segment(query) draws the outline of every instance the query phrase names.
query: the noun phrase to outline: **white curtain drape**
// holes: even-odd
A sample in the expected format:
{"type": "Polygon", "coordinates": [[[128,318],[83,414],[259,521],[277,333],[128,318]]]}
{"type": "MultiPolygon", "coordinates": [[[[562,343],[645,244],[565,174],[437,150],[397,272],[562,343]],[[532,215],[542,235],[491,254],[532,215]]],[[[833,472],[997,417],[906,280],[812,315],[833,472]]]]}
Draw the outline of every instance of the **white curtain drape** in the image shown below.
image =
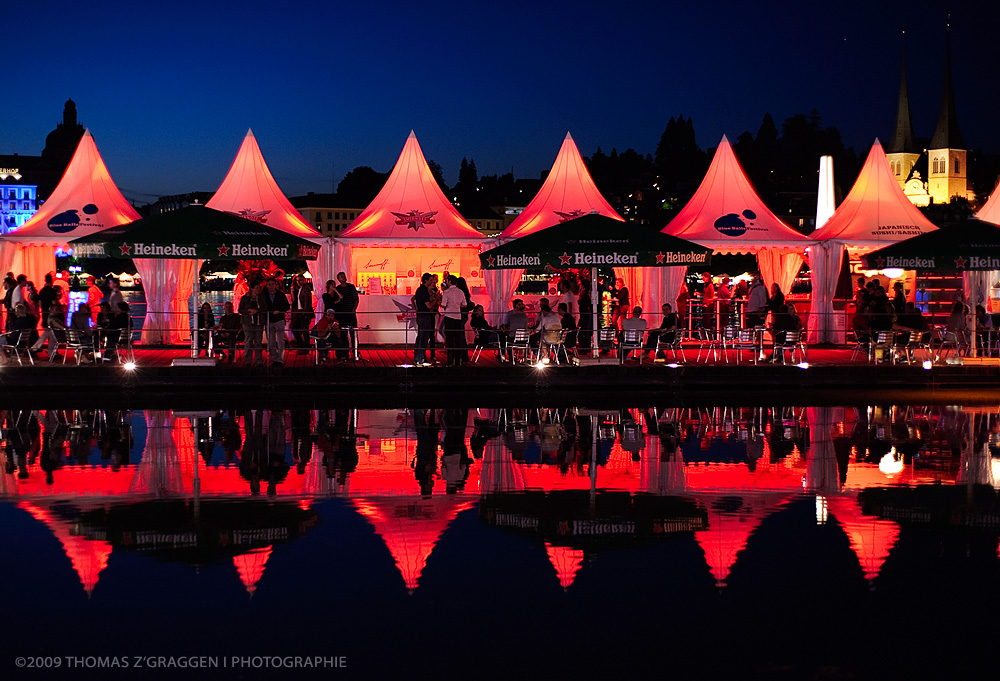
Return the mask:
{"type": "Polygon", "coordinates": [[[833,306],[832,302],[840,274],[845,246],[840,242],[828,241],[811,246],[809,252],[809,261],[812,285],[812,296],[808,327],[808,344],[831,342],[833,306]]]}
{"type": "Polygon", "coordinates": [[[0,238],[0,277],[4,276],[9,271],[13,271],[12,268],[18,246],[17,244],[0,238]]]}
{"type": "Polygon", "coordinates": [[[44,286],[44,275],[50,272],[54,272],[56,268],[55,255],[56,244],[40,244],[22,243],[15,245],[14,255],[9,267],[4,269],[2,273],[12,271],[14,275],[25,274],[28,280],[34,282],[37,290],[44,286]]]}
{"type": "MultiPolygon", "coordinates": [[[[326,281],[335,279],[336,272],[348,270],[337,270],[335,262],[335,249],[333,239],[327,238],[322,245],[316,261],[307,261],[308,269],[312,278],[313,294],[316,317],[316,321],[323,314],[322,305],[322,295],[326,290],[326,281]]],[[[354,281],[349,274],[349,281],[354,281]]]]}
{"type": "Polygon", "coordinates": [[[658,327],[661,321],[661,307],[663,303],[670,303],[676,313],[676,300],[688,268],[681,266],[671,266],[669,267],[652,267],[644,268],[644,284],[643,301],[644,316],[650,328],[658,327]]]}
{"type": "Polygon", "coordinates": [[[147,309],[141,336],[141,344],[186,344],[190,342],[190,300],[195,264],[195,260],[169,260],[140,258],[133,261],[142,279],[147,309]]]}
{"type": "Polygon", "coordinates": [[[776,249],[764,248],[757,252],[758,265],[763,281],[769,292],[773,284],[777,283],[782,292],[787,295],[800,269],[804,259],[802,253],[783,253],[776,249]]]}
{"type": "Polygon", "coordinates": [[[809,491],[832,493],[840,490],[839,473],[833,443],[833,431],[838,420],[837,416],[842,417],[842,410],[832,407],[823,407],[815,408],[809,407],[807,411],[810,428],[810,446],[804,479],[804,487],[809,491]]]}
{"type": "Polygon", "coordinates": [[[349,281],[355,281],[356,274],[351,267],[351,253],[352,247],[345,241],[333,240],[333,270],[334,274],[342,271],[347,273],[349,281]]]}
{"type": "Polygon", "coordinates": [[[510,301],[520,282],[525,269],[505,269],[501,270],[483,270],[484,282],[489,300],[489,306],[487,318],[492,325],[500,325],[503,321],[503,317],[510,308],[510,301]]]}

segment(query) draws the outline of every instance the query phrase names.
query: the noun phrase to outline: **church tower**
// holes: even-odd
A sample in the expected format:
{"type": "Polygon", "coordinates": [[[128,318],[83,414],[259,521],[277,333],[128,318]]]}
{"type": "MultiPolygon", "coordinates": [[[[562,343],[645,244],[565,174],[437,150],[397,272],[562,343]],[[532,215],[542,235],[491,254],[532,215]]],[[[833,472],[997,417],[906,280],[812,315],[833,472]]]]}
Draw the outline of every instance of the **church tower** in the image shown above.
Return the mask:
{"type": "Polygon", "coordinates": [[[956,113],[951,74],[950,45],[946,49],[942,106],[934,135],[928,148],[928,192],[935,203],[948,203],[954,197],[968,198],[967,161],[967,149],[959,129],[956,113]]]}
{"type": "Polygon", "coordinates": [[[905,48],[902,59],[900,87],[896,121],[894,131],[885,149],[888,162],[902,189],[909,177],[913,168],[920,156],[920,150],[917,146],[913,133],[908,96],[906,74],[905,48]]]}

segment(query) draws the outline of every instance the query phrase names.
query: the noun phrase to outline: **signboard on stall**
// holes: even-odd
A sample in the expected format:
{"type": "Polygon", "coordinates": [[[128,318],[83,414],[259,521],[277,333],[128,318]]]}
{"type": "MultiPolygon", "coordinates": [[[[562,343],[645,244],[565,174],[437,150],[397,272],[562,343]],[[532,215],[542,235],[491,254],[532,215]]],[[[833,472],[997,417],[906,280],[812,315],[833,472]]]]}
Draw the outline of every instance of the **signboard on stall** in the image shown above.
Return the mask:
{"type": "Polygon", "coordinates": [[[382,295],[382,282],[381,277],[369,277],[367,281],[367,295],[382,295]]]}

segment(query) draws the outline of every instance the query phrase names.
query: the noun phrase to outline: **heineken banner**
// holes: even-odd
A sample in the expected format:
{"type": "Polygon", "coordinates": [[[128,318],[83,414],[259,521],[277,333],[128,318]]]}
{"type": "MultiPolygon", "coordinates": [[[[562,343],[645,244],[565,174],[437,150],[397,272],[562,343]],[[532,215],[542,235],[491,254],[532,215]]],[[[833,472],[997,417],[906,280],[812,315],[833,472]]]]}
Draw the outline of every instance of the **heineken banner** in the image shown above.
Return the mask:
{"type": "Polygon", "coordinates": [[[101,231],[70,242],[76,257],[88,257],[239,260],[259,259],[282,260],[316,260],[320,247],[307,239],[291,235],[261,222],[255,222],[227,213],[197,205],[190,206],[101,231]]]}
{"type": "Polygon", "coordinates": [[[862,258],[865,267],[869,269],[896,268],[918,270],[963,271],[1000,270],[1000,226],[974,219],[970,219],[953,226],[947,226],[869,253],[862,258]]]}
{"type": "Polygon", "coordinates": [[[710,262],[711,249],[658,231],[654,228],[635,225],[599,215],[586,216],[560,223],[479,254],[483,269],[546,268],[641,267],[705,265],[710,262]]]}

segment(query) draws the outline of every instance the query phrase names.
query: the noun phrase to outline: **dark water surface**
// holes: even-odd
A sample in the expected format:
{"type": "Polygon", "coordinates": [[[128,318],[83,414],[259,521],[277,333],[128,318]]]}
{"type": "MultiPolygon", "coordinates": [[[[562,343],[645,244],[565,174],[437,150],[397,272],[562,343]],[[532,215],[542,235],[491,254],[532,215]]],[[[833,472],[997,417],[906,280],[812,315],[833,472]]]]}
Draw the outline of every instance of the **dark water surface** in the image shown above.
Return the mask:
{"type": "Polygon", "coordinates": [[[994,674],[999,599],[1000,406],[851,405],[839,407],[558,409],[229,410],[204,412],[7,410],[3,415],[3,469],[0,473],[1,678],[375,678],[733,678],[812,679],[971,678],[994,674]]]}

